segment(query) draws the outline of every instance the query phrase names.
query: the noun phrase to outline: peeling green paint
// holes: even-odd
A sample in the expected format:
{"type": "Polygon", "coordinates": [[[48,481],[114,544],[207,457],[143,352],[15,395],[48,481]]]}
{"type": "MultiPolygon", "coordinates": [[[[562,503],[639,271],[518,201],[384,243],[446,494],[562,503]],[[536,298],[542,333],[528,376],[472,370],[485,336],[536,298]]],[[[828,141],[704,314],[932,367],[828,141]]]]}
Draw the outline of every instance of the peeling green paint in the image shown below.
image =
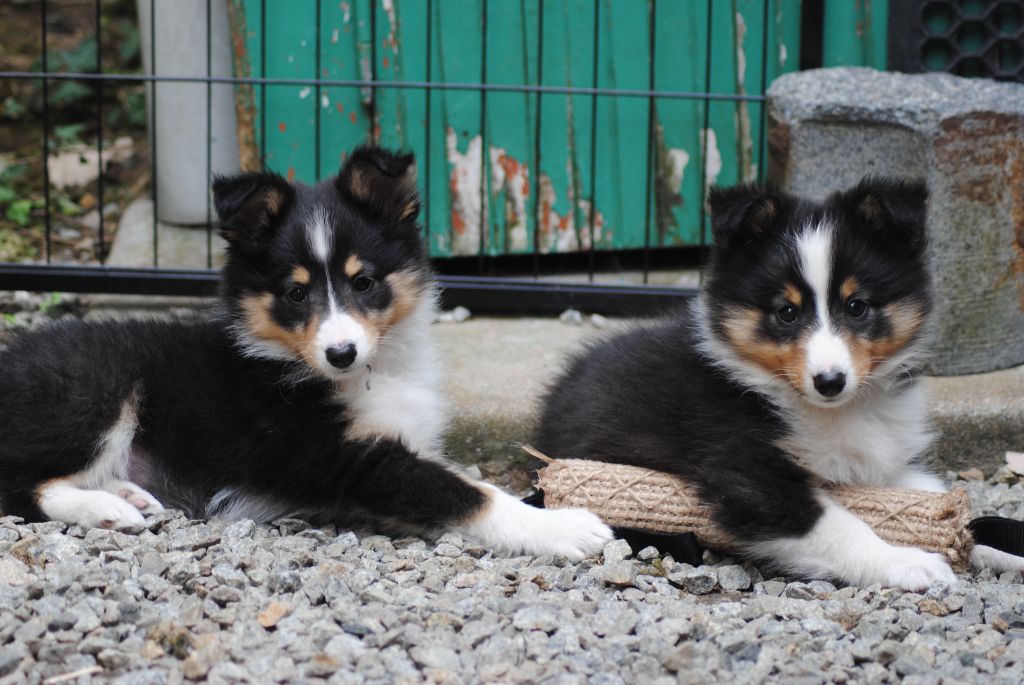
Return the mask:
{"type": "MultiPolygon", "coordinates": [[[[256,85],[246,105],[254,115],[253,140],[271,168],[307,182],[333,174],[351,146],[368,139],[414,151],[419,160],[430,252],[436,256],[575,251],[589,247],[591,222],[597,250],[644,247],[699,244],[705,179],[723,184],[755,179],[764,150],[760,103],[607,96],[349,87],[308,88],[289,86],[266,86],[266,112],[260,111],[263,89],[256,85]],[[648,161],[648,127],[653,120],[651,157],[648,161]],[[318,107],[321,126],[320,141],[314,139],[318,107]]],[[[478,83],[483,78],[492,83],[646,89],[653,78],[655,90],[760,94],[772,77],[798,67],[800,0],[521,0],[352,0],[302,3],[265,0],[267,27],[260,25],[261,0],[231,0],[244,11],[244,50],[252,76],[260,76],[261,59],[266,59],[268,77],[315,77],[317,6],[320,12],[320,75],[327,78],[478,83]],[[268,54],[260,53],[263,36],[268,54]]],[[[885,0],[874,0],[870,8],[876,17],[885,0]]]]}

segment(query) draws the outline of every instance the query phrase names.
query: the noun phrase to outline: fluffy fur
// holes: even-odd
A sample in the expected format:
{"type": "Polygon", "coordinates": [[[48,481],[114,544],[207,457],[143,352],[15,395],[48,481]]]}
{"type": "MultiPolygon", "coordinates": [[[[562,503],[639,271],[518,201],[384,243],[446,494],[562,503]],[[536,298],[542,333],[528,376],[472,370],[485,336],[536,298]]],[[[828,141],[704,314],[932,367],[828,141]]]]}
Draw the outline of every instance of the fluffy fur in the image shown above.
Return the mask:
{"type": "Polygon", "coordinates": [[[667,321],[644,326],[593,346],[577,357],[547,395],[535,444],[548,455],[629,463],[672,473],[695,485],[722,528],[743,542],[748,552],[794,573],[862,584],[876,583],[918,590],[935,581],[956,582],[942,556],[887,544],[818,487],[825,482],[942,490],[944,485],[924,463],[932,437],[917,373],[926,345],[932,298],[925,254],[926,191],[922,184],[875,178],[814,204],[778,191],[751,186],[712,190],[710,201],[715,245],[703,291],[695,303],[667,321]]]}
{"type": "Polygon", "coordinates": [[[0,510],[32,520],[56,519],[85,526],[132,530],[143,525],[143,514],[171,506],[196,517],[250,518],[262,521],[288,515],[390,531],[460,530],[499,550],[562,554],[575,558],[600,550],[611,533],[592,513],[537,511],[488,486],[465,479],[443,461],[440,444],[446,417],[437,391],[438,369],[427,329],[435,314],[435,292],[417,220],[420,205],[413,157],[368,147],[355,150],[337,177],[309,188],[268,173],[247,173],[215,180],[213,191],[220,231],[229,243],[218,314],[200,321],[61,322],[39,332],[19,336],[0,357],[0,510]]]}

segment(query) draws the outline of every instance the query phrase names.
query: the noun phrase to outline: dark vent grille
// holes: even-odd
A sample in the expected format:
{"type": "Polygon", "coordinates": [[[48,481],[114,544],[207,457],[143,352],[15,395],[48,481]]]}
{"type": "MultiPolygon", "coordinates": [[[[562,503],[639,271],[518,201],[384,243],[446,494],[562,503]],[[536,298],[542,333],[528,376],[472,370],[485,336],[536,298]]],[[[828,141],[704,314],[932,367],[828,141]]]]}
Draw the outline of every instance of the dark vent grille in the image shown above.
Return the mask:
{"type": "Polygon", "coordinates": [[[984,77],[1002,80],[1024,82],[1024,3],[1020,0],[929,0],[925,2],[894,2],[891,9],[889,44],[891,69],[909,72],[935,71],[952,73],[967,77],[984,77]]]}

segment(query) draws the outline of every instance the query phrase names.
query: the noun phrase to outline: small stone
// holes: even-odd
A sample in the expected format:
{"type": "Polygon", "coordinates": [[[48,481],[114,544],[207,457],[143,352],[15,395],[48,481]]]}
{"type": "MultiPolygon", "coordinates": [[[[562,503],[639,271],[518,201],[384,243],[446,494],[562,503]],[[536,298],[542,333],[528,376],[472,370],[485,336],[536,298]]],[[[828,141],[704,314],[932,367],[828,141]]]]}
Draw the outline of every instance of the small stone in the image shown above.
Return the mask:
{"type": "Polygon", "coordinates": [[[439,645],[421,645],[410,650],[409,654],[415,663],[424,668],[434,668],[456,673],[461,670],[461,664],[457,653],[450,648],[439,645]]]}
{"type": "Polygon", "coordinates": [[[632,549],[627,541],[619,539],[615,539],[606,544],[603,550],[603,560],[606,565],[615,564],[624,560],[632,555],[632,549]]]}
{"type": "Polygon", "coordinates": [[[239,602],[242,598],[242,594],[235,588],[223,585],[215,588],[209,595],[212,600],[222,607],[230,603],[239,602]]]}
{"type": "Polygon", "coordinates": [[[118,649],[110,648],[101,651],[96,657],[97,661],[105,668],[111,670],[120,670],[128,666],[132,660],[129,654],[118,649]]]}
{"type": "Polygon", "coordinates": [[[574,309],[568,309],[559,314],[559,319],[562,323],[574,326],[580,326],[583,324],[584,320],[582,313],[574,309]]]}
{"type": "Polygon", "coordinates": [[[630,587],[634,585],[637,577],[637,568],[631,561],[620,561],[612,564],[607,564],[601,567],[601,578],[606,584],[622,587],[630,587]]]}
{"type": "Polygon", "coordinates": [[[772,596],[777,597],[781,596],[787,586],[785,582],[774,580],[767,580],[755,584],[754,589],[754,594],[759,595],[772,596]]]}
{"type": "Polygon", "coordinates": [[[945,616],[949,613],[949,609],[943,604],[935,600],[935,599],[927,597],[918,602],[917,606],[920,611],[939,617],[945,616]]]}
{"type": "Polygon", "coordinates": [[[746,590],[751,586],[751,580],[749,574],[743,567],[736,565],[728,565],[718,568],[718,580],[719,584],[723,590],[732,591],[746,590]]]}
{"type": "Polygon", "coordinates": [[[10,646],[0,647],[0,677],[5,676],[15,671],[28,654],[24,647],[17,645],[8,645],[10,646]]]}
{"type": "Polygon", "coordinates": [[[786,585],[783,594],[786,597],[794,599],[807,600],[813,600],[817,599],[814,593],[809,589],[807,584],[802,582],[794,582],[786,585]]]}
{"type": "Polygon", "coordinates": [[[1006,465],[1012,472],[1018,475],[1024,475],[1024,452],[1008,451],[1005,454],[1006,465]]]}
{"type": "Polygon", "coordinates": [[[170,565],[159,553],[153,552],[148,552],[143,557],[140,566],[140,573],[145,574],[151,574],[155,576],[161,576],[167,570],[170,565]]]}
{"type": "Polygon", "coordinates": [[[815,598],[823,600],[828,598],[836,591],[836,587],[830,582],[822,580],[813,580],[807,583],[807,589],[813,594],[815,598]]]}
{"type": "Polygon", "coordinates": [[[258,623],[263,627],[268,629],[275,627],[280,620],[290,613],[291,609],[290,605],[281,602],[273,601],[257,616],[258,623]]]}
{"type": "Polygon", "coordinates": [[[26,642],[40,638],[47,632],[47,625],[35,617],[18,626],[14,632],[14,636],[17,641],[26,642]]]}
{"type": "Polygon", "coordinates": [[[660,556],[660,551],[655,547],[649,546],[644,548],[637,553],[637,559],[644,561],[652,561],[660,556]]]}
{"type": "Polygon", "coordinates": [[[977,481],[984,480],[985,476],[982,470],[976,467],[974,467],[958,472],[957,475],[961,480],[970,481],[977,481]]]}
{"type": "Polygon", "coordinates": [[[560,623],[557,611],[553,607],[540,605],[531,606],[518,610],[513,616],[512,625],[520,630],[538,630],[548,633],[552,633],[559,627],[560,623]]]}
{"type": "Polygon", "coordinates": [[[0,559],[0,585],[19,586],[26,584],[35,578],[27,565],[16,559],[12,558],[8,559],[0,559]]]}
{"type": "Polygon", "coordinates": [[[49,632],[54,632],[62,630],[71,630],[79,618],[78,615],[70,611],[65,611],[49,619],[48,628],[49,632]]]}
{"type": "Polygon", "coordinates": [[[457,306],[454,309],[440,313],[437,317],[437,321],[440,323],[461,323],[470,319],[472,315],[470,310],[463,306],[457,306]]]}
{"type": "Polygon", "coordinates": [[[297,592],[301,587],[301,578],[298,572],[291,570],[277,572],[271,575],[269,581],[269,585],[272,592],[297,592]]]}
{"type": "Polygon", "coordinates": [[[435,549],[436,556],[452,558],[460,557],[462,554],[462,550],[455,546],[446,542],[442,542],[437,545],[435,549]]]}
{"type": "Polygon", "coordinates": [[[688,564],[675,564],[665,577],[673,584],[689,593],[700,595],[711,593],[715,590],[718,584],[718,577],[714,567],[703,565],[696,568],[688,564]]]}

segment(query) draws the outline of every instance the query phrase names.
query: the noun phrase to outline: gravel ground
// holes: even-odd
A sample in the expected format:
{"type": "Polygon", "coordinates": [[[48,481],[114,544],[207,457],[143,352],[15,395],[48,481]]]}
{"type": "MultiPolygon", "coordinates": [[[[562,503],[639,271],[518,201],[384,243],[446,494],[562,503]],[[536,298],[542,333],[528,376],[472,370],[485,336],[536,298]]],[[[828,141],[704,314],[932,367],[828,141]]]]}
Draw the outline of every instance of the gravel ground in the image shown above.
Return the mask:
{"type": "MultiPolygon", "coordinates": [[[[468,683],[476,682],[530,683],[885,682],[927,683],[1022,682],[1024,673],[1024,588],[1019,574],[969,574],[954,587],[936,586],[923,595],[879,588],[836,587],[828,582],[766,577],[757,568],[708,555],[707,564],[695,568],[660,556],[654,548],[633,551],[621,540],[609,544],[603,556],[576,564],[554,557],[498,558],[451,534],[431,542],[314,528],[293,519],[266,525],[194,521],[170,512],[149,518],[148,529],[136,536],[51,523],[25,525],[12,516],[0,520],[0,682],[86,682],[97,678],[119,683],[208,682],[468,683]]],[[[1024,516],[1024,484],[967,481],[978,512],[1024,516]]]]}

